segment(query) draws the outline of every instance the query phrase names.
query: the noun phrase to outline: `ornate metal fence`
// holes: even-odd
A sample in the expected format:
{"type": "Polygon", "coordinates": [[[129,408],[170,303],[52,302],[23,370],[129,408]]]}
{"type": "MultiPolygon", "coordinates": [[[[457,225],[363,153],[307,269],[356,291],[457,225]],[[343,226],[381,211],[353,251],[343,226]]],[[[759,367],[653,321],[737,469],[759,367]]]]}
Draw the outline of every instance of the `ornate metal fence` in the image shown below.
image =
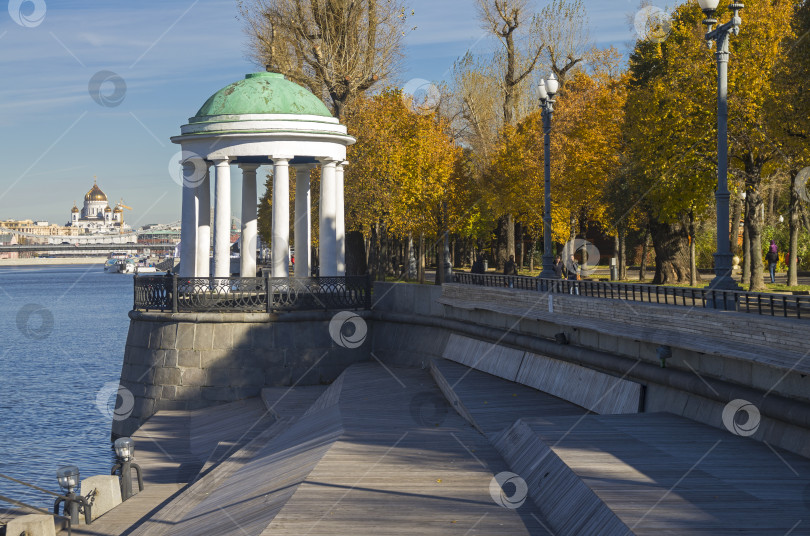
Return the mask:
{"type": "Polygon", "coordinates": [[[454,282],[465,284],[493,287],[504,287],[545,292],[565,293],[591,297],[683,306],[729,310],[763,315],[810,319],[810,296],[718,290],[706,288],[676,287],[644,284],[546,279],[522,276],[509,276],[490,274],[477,274],[457,272],[454,276],[454,282]]]}
{"type": "Polygon", "coordinates": [[[371,279],[367,276],[350,276],[305,278],[229,277],[183,278],[176,275],[134,276],[134,302],[133,309],[145,311],[180,312],[268,312],[294,310],[369,309],[371,305],[371,279]]]}

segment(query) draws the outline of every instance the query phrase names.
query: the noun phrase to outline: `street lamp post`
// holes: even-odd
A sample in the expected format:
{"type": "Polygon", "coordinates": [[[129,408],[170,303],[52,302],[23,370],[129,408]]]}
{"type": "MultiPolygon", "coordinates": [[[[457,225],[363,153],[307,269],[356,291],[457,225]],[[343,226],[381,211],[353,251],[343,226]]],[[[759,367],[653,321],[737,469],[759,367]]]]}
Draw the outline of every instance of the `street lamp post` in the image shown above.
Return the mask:
{"type": "Polygon", "coordinates": [[[114,447],[118,463],[112,468],[111,473],[113,475],[120,471],[121,478],[120,485],[122,500],[125,501],[133,496],[131,471],[134,467],[137,476],[139,491],[143,491],[143,483],[140,466],[132,461],[134,458],[134,441],[128,437],[117,438],[114,443],[114,447]]]}
{"type": "Polygon", "coordinates": [[[729,219],[729,197],[727,170],[728,156],[728,142],[727,125],[728,121],[727,82],[730,36],[739,34],[742,21],[738,13],[744,8],[743,2],[733,2],[729,6],[733,13],[732,20],[714,29],[713,28],[718,22],[714,17],[720,0],[697,0],[706,17],[703,22],[707,27],[706,39],[710,48],[715,42],[717,47],[716,55],[718,76],[717,105],[717,124],[718,128],[717,149],[717,160],[718,182],[715,195],[717,208],[717,250],[714,255],[715,265],[715,277],[709,288],[721,290],[739,290],[739,287],[731,276],[732,264],[732,255],[727,231],[729,219]]]}
{"type": "Polygon", "coordinates": [[[550,143],[550,133],[555,101],[554,97],[559,88],[559,82],[553,73],[545,80],[541,80],[538,89],[542,111],[544,138],[544,214],[543,218],[544,226],[544,232],[543,236],[544,248],[542,259],[542,270],[539,278],[546,279],[554,279],[558,278],[554,268],[552,252],[552,225],[550,179],[551,175],[550,154],[551,150],[550,143]]]}

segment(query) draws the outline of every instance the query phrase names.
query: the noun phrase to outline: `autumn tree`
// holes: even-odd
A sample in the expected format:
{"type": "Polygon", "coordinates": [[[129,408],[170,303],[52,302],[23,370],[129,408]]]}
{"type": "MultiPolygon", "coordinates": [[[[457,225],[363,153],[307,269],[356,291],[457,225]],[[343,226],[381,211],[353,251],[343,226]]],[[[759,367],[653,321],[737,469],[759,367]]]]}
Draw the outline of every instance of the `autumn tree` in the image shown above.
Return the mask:
{"type": "MultiPolygon", "coordinates": [[[[619,72],[620,57],[615,50],[609,49],[600,53],[604,61],[593,64],[590,74],[580,70],[571,74],[564,99],[558,99],[552,134],[552,236],[555,241],[564,242],[570,239],[572,213],[587,220],[600,222],[606,230],[616,227],[607,212],[605,189],[607,182],[619,172],[622,143],[623,108],[625,79],[619,72]]],[[[512,207],[522,224],[538,235],[543,229],[543,128],[540,110],[526,117],[516,128],[505,127],[484,180],[489,188],[498,192],[497,199],[512,207]]]]}
{"type": "Polygon", "coordinates": [[[466,208],[470,188],[465,176],[458,173],[457,163],[461,156],[461,149],[454,142],[447,121],[433,113],[415,113],[401,91],[389,89],[374,97],[358,99],[357,104],[347,117],[348,128],[357,135],[358,142],[349,149],[348,159],[352,162],[346,172],[346,215],[348,228],[356,230],[368,230],[375,239],[374,252],[379,252],[381,235],[389,233],[401,237],[428,236],[439,237],[446,231],[464,227],[475,212],[466,208]]]}
{"type": "Polygon", "coordinates": [[[238,7],[249,41],[248,45],[249,55],[256,63],[283,74],[289,79],[310,89],[314,94],[327,99],[337,119],[342,119],[348,104],[380,81],[389,78],[398,69],[407,15],[402,3],[397,0],[239,0],[238,7]]]}
{"type": "MultiPolygon", "coordinates": [[[[713,55],[706,52],[703,14],[695,3],[684,3],[673,13],[672,32],[663,43],[640,39],[631,57],[631,86],[627,109],[630,145],[639,200],[647,207],[657,260],[656,282],[682,281],[688,273],[688,247],[694,222],[708,215],[711,194],[716,184],[716,69],[713,55]]],[[[763,288],[761,244],[761,222],[756,216],[762,205],[761,190],[774,165],[777,152],[769,140],[763,105],[769,94],[781,42],[789,34],[790,0],[758,0],[746,3],[745,17],[740,35],[731,39],[731,64],[729,70],[729,144],[730,170],[744,181],[746,193],[746,225],[750,239],[751,290],[763,288]]],[[[717,13],[720,21],[729,16],[724,8],[717,13]]]]}
{"type": "Polygon", "coordinates": [[[792,34],[782,41],[782,59],[777,65],[773,83],[773,93],[766,102],[766,109],[770,130],[776,134],[775,142],[779,144],[786,168],[790,178],[788,194],[789,198],[789,222],[788,251],[790,255],[788,266],[788,285],[798,285],[798,270],[797,259],[799,233],[801,226],[802,203],[807,203],[809,199],[802,199],[801,192],[810,191],[809,184],[799,184],[801,169],[810,164],[810,38],[810,1],[805,0],[798,3],[795,15],[792,22],[792,34]]]}

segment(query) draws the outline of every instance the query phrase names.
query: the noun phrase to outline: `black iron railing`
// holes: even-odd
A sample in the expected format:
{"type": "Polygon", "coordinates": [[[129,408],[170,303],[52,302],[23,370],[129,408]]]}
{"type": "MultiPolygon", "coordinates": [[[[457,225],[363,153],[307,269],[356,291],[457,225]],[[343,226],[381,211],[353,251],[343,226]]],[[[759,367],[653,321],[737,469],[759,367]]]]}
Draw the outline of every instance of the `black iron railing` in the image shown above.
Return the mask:
{"type": "Polygon", "coordinates": [[[465,284],[571,294],[598,298],[617,299],[639,302],[728,310],[765,315],[787,317],[802,319],[810,319],[810,296],[718,290],[707,288],[677,287],[646,284],[622,283],[585,280],[578,281],[572,280],[541,279],[533,277],[455,272],[454,282],[465,284]]]}
{"type": "Polygon", "coordinates": [[[134,309],[144,311],[181,312],[267,312],[297,310],[361,309],[371,309],[371,279],[367,276],[349,276],[305,278],[231,277],[183,278],[176,275],[164,275],[134,276],[134,309]]]}

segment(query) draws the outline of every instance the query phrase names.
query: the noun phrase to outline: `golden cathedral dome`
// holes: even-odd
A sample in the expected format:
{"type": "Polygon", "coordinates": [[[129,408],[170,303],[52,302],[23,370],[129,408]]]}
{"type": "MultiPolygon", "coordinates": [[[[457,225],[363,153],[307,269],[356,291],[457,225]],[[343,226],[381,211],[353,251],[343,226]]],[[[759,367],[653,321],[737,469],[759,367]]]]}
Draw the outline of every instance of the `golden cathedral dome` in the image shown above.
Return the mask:
{"type": "Polygon", "coordinates": [[[74,205],[71,210],[71,213],[79,213],[80,211],[74,201],[74,205]]]}
{"type": "Polygon", "coordinates": [[[111,209],[108,205],[104,210],[105,213],[107,213],[111,212],[111,209]]]}
{"type": "Polygon", "coordinates": [[[101,201],[105,202],[108,200],[107,197],[99,187],[95,183],[91,190],[90,189],[84,197],[85,201],[101,201]]]}
{"type": "Polygon", "coordinates": [[[116,206],[116,207],[113,212],[118,213],[124,212],[123,211],[123,210],[120,206],[116,206]]]}

